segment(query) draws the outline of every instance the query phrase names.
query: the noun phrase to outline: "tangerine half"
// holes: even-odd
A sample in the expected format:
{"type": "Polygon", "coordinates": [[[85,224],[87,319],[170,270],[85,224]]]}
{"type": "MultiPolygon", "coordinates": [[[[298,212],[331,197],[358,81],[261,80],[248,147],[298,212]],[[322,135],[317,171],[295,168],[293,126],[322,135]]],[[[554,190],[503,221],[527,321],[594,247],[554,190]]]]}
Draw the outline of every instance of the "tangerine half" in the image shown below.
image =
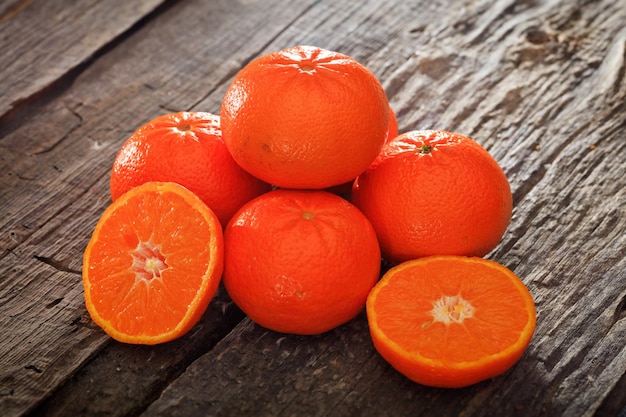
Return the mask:
{"type": "Polygon", "coordinates": [[[519,360],[529,344],[536,326],[536,314],[532,296],[524,284],[511,270],[496,262],[476,257],[450,256],[431,256],[405,262],[387,271],[368,296],[366,307],[371,336],[376,350],[398,371],[415,382],[430,386],[451,388],[468,386],[501,374],[510,368],[519,360]]]}
{"type": "Polygon", "coordinates": [[[223,234],[218,218],[194,193],[175,183],[148,182],[132,189],[115,200],[105,211],[97,224],[84,253],[82,277],[86,307],[94,322],[113,338],[121,342],[150,345],[167,342],[183,335],[199,321],[218,287],[223,269],[223,234]]]}

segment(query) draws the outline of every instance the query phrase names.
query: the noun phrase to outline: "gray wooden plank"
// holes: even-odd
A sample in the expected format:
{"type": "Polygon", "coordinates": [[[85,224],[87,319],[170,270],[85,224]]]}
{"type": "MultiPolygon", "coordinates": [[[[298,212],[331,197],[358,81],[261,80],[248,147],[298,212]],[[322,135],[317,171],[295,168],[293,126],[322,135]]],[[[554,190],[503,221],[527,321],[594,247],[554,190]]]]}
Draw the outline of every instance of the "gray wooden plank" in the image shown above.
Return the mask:
{"type": "Polygon", "coordinates": [[[0,29],[3,35],[0,40],[0,119],[18,103],[40,92],[92,57],[102,48],[114,41],[164,2],[164,0],[141,0],[129,2],[124,0],[70,2],[63,0],[14,0],[4,2],[0,7],[0,29]]]}
{"type": "MultiPolygon", "coordinates": [[[[108,193],[108,176],[113,159],[122,142],[141,124],[168,111],[190,109],[237,70],[312,2],[292,2],[289,8],[270,3],[180,2],[170,8],[74,75],[72,80],[50,98],[32,101],[28,108],[15,110],[0,130],[0,213],[0,332],[5,336],[0,343],[0,405],[3,415],[22,415],[32,410],[65,382],[78,387],[64,402],[62,393],[44,412],[71,412],[99,397],[100,402],[91,404],[91,410],[107,409],[99,391],[80,392],[81,386],[69,378],[102,350],[107,355],[109,339],[92,324],[85,312],[80,275],[82,253],[98,218],[110,200],[108,193]],[[84,399],[81,404],[71,403],[76,397],[84,399]],[[242,23],[242,13],[251,17],[242,23]],[[252,27],[265,29],[252,31],[252,27]]],[[[155,367],[179,367],[212,345],[205,340],[221,335],[216,329],[235,325],[237,317],[228,313],[233,307],[217,304],[222,315],[196,337],[187,351],[170,344],[160,355],[151,356],[155,367]]],[[[159,389],[163,372],[158,372],[148,381],[139,375],[125,382],[137,385],[133,402],[120,407],[106,399],[107,406],[120,412],[138,408],[159,389]]],[[[102,381],[116,374],[92,359],[102,381]]],[[[127,386],[108,381],[116,395],[127,395],[127,386]]],[[[74,380],[85,382],[80,375],[74,380]]]]}
{"type": "MultiPolygon", "coordinates": [[[[221,286],[218,293],[211,302],[207,311],[199,322],[189,333],[178,339],[167,344],[154,346],[139,346],[113,342],[108,343],[87,362],[81,364],[80,369],[74,374],[57,390],[29,413],[31,417],[42,416],[129,416],[138,414],[157,398],[165,387],[186,369],[188,365],[211,348],[243,318],[243,313],[233,305],[221,286]]],[[[67,373],[67,369],[60,369],[60,373],[67,373]]]]}
{"type": "MultiPolygon", "coordinates": [[[[485,398],[484,390],[493,390],[497,383],[483,383],[473,387],[457,390],[435,389],[415,384],[400,375],[377,355],[370,341],[365,315],[361,314],[355,320],[322,335],[308,336],[282,335],[264,329],[246,319],[212,351],[192,364],[142,415],[149,416],[288,416],[302,414],[309,416],[377,416],[384,415],[441,416],[474,415],[469,410],[485,398]]],[[[512,415],[517,405],[512,403],[502,410],[503,415],[512,415]]]]}

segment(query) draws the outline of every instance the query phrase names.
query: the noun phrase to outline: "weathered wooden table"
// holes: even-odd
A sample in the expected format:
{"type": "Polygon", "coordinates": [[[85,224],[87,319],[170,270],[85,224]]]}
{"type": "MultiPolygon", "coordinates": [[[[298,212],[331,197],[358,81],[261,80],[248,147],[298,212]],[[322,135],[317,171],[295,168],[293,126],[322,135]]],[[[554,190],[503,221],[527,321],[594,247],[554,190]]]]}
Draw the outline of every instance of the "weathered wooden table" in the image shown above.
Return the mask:
{"type": "Polygon", "coordinates": [[[626,57],[626,3],[622,0],[462,0],[414,1],[254,0],[174,1],[158,0],[2,0],[0,4],[0,416],[128,416],[263,415],[332,416],[598,416],[626,414],[626,57]],[[504,375],[462,390],[434,389],[411,383],[388,366],[372,348],[364,314],[338,329],[319,336],[301,337],[272,333],[248,321],[221,290],[201,322],[181,340],[155,347],[125,345],[113,341],[91,322],[84,307],[81,274],[82,253],[97,220],[109,202],[109,171],[118,147],[138,126],[160,114],[182,110],[218,112],[226,86],[241,67],[261,54],[299,44],[311,44],[351,55],[372,70],[384,85],[403,131],[425,128],[452,130],[474,138],[490,151],[506,171],[514,194],[514,216],[505,237],[489,256],[513,269],[534,293],[539,321],[533,342],[519,363],[504,375]]]}

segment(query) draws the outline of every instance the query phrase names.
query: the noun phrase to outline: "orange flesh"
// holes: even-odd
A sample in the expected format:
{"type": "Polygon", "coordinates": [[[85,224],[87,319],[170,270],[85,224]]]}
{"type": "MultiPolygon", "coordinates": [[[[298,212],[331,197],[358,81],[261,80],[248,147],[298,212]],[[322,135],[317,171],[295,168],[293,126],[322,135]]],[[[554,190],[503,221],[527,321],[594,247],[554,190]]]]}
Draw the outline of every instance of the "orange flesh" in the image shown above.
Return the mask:
{"type": "Polygon", "coordinates": [[[416,270],[395,276],[393,293],[382,291],[378,296],[378,303],[387,306],[385,315],[379,317],[379,325],[389,338],[398,342],[409,351],[418,351],[423,357],[450,362],[475,361],[486,355],[494,354],[516,342],[528,319],[526,314],[520,315],[515,312],[525,311],[524,300],[517,295],[517,291],[510,281],[491,276],[484,266],[477,264],[475,274],[469,277],[461,271],[452,268],[441,271],[430,270],[418,280],[415,279],[416,270]],[[460,296],[469,301],[474,308],[474,315],[460,323],[453,322],[449,324],[435,321],[431,312],[436,301],[446,296],[460,296]],[[390,305],[400,306],[397,311],[391,310],[390,305]],[[442,343],[432,344],[433,339],[438,340],[442,343]],[[411,333],[407,332],[407,327],[411,327],[411,333]]]}
{"type": "Polygon", "coordinates": [[[85,268],[84,275],[86,304],[95,321],[113,336],[118,335],[150,339],[174,337],[192,325],[189,321],[196,313],[196,308],[206,308],[208,293],[218,284],[210,282],[215,269],[221,274],[220,252],[215,247],[220,247],[215,218],[203,207],[198,211],[197,201],[188,201],[188,196],[167,192],[167,188],[137,193],[114,204],[115,208],[107,210],[97,227],[85,254],[85,268]]]}
{"type": "MultiPolygon", "coordinates": [[[[497,357],[497,362],[509,356],[513,359],[521,354],[529,342],[535,327],[535,312],[532,297],[523,284],[508,270],[492,262],[476,258],[450,257],[441,256],[406,262],[389,271],[372,292],[368,301],[368,314],[375,344],[382,344],[385,351],[391,350],[396,358],[392,364],[401,372],[407,368],[424,366],[437,367],[445,374],[446,368],[467,369],[475,368],[480,381],[482,372],[488,377],[505,369],[490,370],[490,362],[497,357]]],[[[429,381],[430,375],[425,375],[422,380],[429,381]]],[[[447,380],[442,386],[454,384],[447,380]]]]}

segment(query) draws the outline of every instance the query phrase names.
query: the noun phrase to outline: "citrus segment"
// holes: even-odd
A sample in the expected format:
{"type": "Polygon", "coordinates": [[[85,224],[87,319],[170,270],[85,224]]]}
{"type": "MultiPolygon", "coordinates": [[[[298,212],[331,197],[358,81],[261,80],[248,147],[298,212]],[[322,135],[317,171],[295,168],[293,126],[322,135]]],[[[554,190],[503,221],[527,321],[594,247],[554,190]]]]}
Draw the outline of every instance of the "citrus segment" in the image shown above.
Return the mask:
{"type": "Polygon", "coordinates": [[[393,367],[410,379],[421,384],[440,387],[464,387],[501,374],[517,362],[529,344],[535,328],[535,308],[530,292],[514,273],[502,265],[486,259],[457,256],[433,256],[405,262],[390,269],[373,289],[367,300],[367,313],[371,336],[376,349],[393,367]]]}
{"type": "Polygon", "coordinates": [[[224,141],[235,160],[246,170],[258,178],[281,188],[322,189],[352,180],[374,160],[384,142],[389,122],[389,105],[383,87],[370,71],[349,56],[311,46],[296,46],[259,57],[248,64],[237,74],[224,96],[220,112],[224,141]]]}
{"type": "Polygon", "coordinates": [[[278,332],[300,334],[316,334],[325,332],[350,320],[363,310],[367,295],[380,276],[380,252],[374,231],[369,222],[357,208],[341,197],[322,191],[285,190],[279,189],[260,196],[245,205],[233,218],[225,230],[225,266],[223,282],[233,301],[257,324],[278,332]]]}
{"type": "Polygon", "coordinates": [[[187,332],[201,317],[217,289],[223,268],[223,242],[222,229],[216,216],[196,195],[178,184],[147,182],[122,195],[105,210],[96,227],[84,253],[83,278],[86,306],[93,320],[116,340],[129,343],[154,344],[172,340],[187,332]]]}

